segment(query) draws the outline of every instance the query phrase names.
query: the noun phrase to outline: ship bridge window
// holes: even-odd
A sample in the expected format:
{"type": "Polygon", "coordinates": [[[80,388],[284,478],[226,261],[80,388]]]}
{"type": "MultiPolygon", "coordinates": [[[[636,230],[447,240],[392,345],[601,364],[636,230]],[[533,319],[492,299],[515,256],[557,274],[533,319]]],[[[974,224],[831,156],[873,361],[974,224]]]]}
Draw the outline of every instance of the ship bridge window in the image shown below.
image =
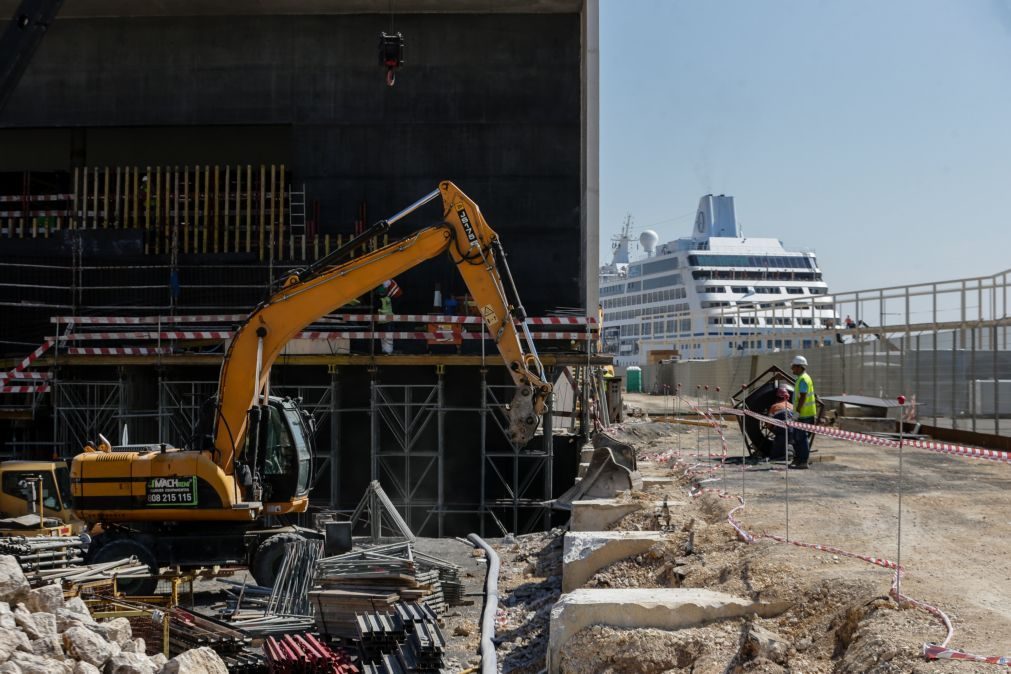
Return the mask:
{"type": "Polygon", "coordinates": [[[780,294],[782,291],[780,287],[775,287],[759,286],[754,289],[757,294],[780,294]]]}
{"type": "Polygon", "coordinates": [[[734,293],[738,293],[747,294],[751,292],[750,288],[746,286],[733,286],[730,290],[734,293]]]}
{"type": "Polygon", "coordinates": [[[804,289],[797,287],[787,287],[786,290],[787,294],[791,294],[798,295],[804,294],[804,289]]]}
{"type": "Polygon", "coordinates": [[[811,295],[823,295],[828,293],[827,288],[809,288],[808,291],[811,295]]]}
{"type": "Polygon", "coordinates": [[[741,255],[691,255],[688,262],[692,266],[742,267],[761,268],[785,268],[808,269],[812,268],[811,258],[804,256],[741,255]]]}
{"type": "Polygon", "coordinates": [[[642,263],[642,273],[646,275],[659,273],[676,269],[679,267],[679,261],[677,257],[674,257],[663,259],[642,263]]]}

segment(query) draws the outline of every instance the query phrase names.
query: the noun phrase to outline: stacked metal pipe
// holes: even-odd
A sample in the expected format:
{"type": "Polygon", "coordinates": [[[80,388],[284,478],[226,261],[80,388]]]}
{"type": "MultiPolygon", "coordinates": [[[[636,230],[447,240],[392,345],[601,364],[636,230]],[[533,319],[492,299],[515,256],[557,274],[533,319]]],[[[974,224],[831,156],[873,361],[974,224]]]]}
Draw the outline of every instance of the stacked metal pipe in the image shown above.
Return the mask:
{"type": "Polygon", "coordinates": [[[267,615],[313,615],[308,593],[313,586],[315,568],[318,559],[322,556],[323,540],[303,539],[285,544],[285,554],[274,584],[266,610],[267,615]]]}
{"type": "Polygon", "coordinates": [[[74,537],[40,536],[36,537],[0,537],[0,554],[16,556],[25,574],[43,570],[62,569],[83,563],[83,555],[81,539],[74,537]]]}
{"type": "Polygon", "coordinates": [[[249,636],[231,627],[205,617],[194,614],[176,607],[170,614],[170,654],[174,656],[187,650],[206,646],[212,648],[223,660],[231,673],[259,674],[266,671],[266,665],[262,656],[251,650],[251,640],[249,636]]]}
{"type": "Polygon", "coordinates": [[[287,634],[278,639],[268,636],[264,643],[264,649],[270,674],[357,674],[361,671],[353,664],[349,655],[341,649],[334,650],[311,635],[307,633],[293,635],[287,634]]]}

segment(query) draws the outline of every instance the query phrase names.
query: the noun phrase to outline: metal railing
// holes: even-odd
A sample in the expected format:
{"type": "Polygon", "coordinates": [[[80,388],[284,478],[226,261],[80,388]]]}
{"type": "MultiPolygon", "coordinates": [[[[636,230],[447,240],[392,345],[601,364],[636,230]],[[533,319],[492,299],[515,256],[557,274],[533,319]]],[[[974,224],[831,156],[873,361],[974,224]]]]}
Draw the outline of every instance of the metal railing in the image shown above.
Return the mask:
{"type": "MultiPolygon", "coordinates": [[[[693,391],[696,385],[720,386],[722,391],[731,393],[773,364],[785,369],[794,355],[801,354],[807,358],[819,392],[827,395],[848,393],[890,398],[901,394],[915,400],[918,417],[934,425],[995,434],[1011,434],[1011,318],[1008,313],[1009,270],[988,276],[856,291],[798,299],[772,309],[779,316],[797,316],[814,299],[832,304],[841,321],[815,328],[784,327],[750,335],[739,319],[755,313],[755,307],[741,306],[724,307],[721,316],[738,319],[719,334],[693,338],[733,355],[707,360],[647,364],[644,372],[646,388],[682,385],[682,390],[693,391]],[[761,349],[740,348],[753,340],[761,340],[761,349]],[[854,327],[847,327],[845,316],[851,317],[854,327]],[[809,348],[800,348],[806,339],[809,348]]],[[[663,348],[664,340],[653,340],[648,346],[663,348]]]]}

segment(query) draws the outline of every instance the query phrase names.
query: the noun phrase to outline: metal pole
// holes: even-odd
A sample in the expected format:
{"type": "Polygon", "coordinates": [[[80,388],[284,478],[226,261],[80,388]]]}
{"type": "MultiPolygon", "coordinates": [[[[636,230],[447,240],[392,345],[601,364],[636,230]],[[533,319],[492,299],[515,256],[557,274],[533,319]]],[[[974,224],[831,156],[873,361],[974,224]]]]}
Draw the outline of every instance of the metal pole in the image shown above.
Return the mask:
{"type": "Polygon", "coordinates": [[[712,454],[711,450],[712,422],[712,415],[711,411],[709,386],[705,385],[704,389],[705,393],[705,407],[704,407],[706,419],[707,439],[706,437],[707,460],[711,458],[712,454]]]}
{"type": "Polygon", "coordinates": [[[904,395],[899,395],[897,399],[901,407],[901,412],[899,428],[899,447],[898,492],[898,512],[896,578],[896,595],[901,597],[901,545],[902,523],[902,507],[903,451],[904,423],[906,408],[904,395]]]}
{"type": "Polygon", "coordinates": [[[330,491],[330,505],[331,509],[337,509],[340,501],[340,393],[338,375],[338,368],[334,365],[330,365],[329,369],[331,377],[330,388],[330,491]]]}
{"type": "Polygon", "coordinates": [[[443,531],[445,503],[445,478],[444,474],[445,470],[445,430],[444,365],[436,366],[437,382],[437,464],[438,496],[437,507],[438,511],[437,522],[438,535],[441,539],[444,535],[443,531]]]}
{"type": "MultiPolygon", "coordinates": [[[[784,458],[786,463],[785,478],[785,526],[786,540],[789,541],[789,479],[790,465],[789,446],[790,448],[789,439],[790,433],[792,429],[789,427],[785,427],[784,431],[784,458]]],[[[800,429],[795,430],[799,432],[807,432],[800,429]]],[[[787,415],[788,418],[793,415],[787,415]]]]}
{"type": "Polygon", "coordinates": [[[676,437],[677,443],[677,448],[679,459],[682,447],[681,446],[681,427],[682,425],[680,421],[680,404],[681,400],[680,396],[681,384],[677,383],[675,391],[675,399],[677,407],[675,415],[678,420],[678,432],[676,437]]]}
{"type": "MultiPolygon", "coordinates": [[[[741,425],[742,445],[742,454],[741,469],[742,485],[741,498],[743,503],[745,497],[745,481],[747,454],[747,437],[744,430],[747,417],[745,416],[741,425]]],[[[741,389],[742,410],[746,413],[748,410],[746,400],[746,386],[742,384],[741,389]]]]}

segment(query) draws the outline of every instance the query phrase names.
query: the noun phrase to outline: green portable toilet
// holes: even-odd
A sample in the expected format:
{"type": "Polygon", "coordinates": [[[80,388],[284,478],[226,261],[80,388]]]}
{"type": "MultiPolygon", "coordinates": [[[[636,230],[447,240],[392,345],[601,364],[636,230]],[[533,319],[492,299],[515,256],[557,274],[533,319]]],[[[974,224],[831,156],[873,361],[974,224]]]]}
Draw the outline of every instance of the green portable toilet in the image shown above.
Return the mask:
{"type": "Polygon", "coordinates": [[[642,377],[641,372],[641,368],[637,366],[629,366],[626,372],[627,392],[632,393],[637,393],[641,392],[641,383],[642,377]]]}

